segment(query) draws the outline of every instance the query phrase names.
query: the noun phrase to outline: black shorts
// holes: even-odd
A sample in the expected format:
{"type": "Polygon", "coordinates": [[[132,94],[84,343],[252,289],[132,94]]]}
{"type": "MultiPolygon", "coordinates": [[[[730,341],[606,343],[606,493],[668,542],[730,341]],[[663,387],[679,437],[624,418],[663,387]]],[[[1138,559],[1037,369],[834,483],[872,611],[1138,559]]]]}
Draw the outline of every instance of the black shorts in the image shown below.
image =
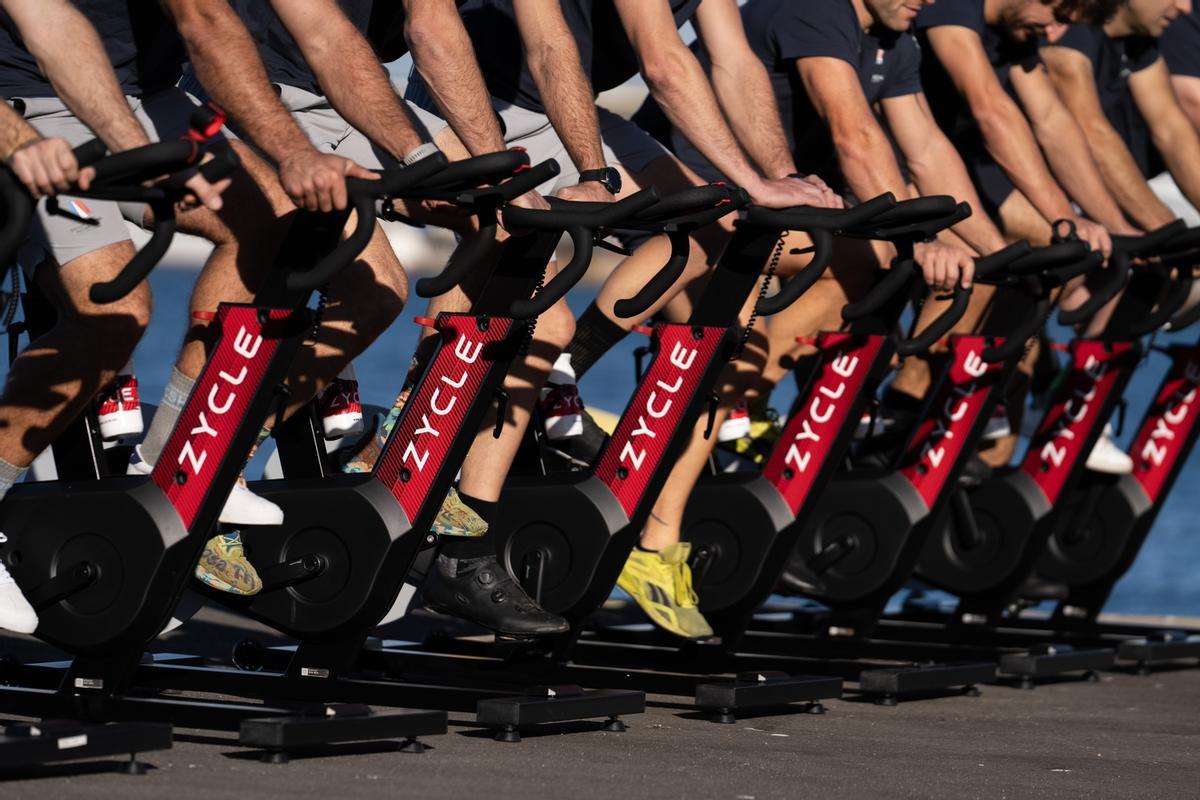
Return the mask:
{"type": "Polygon", "coordinates": [[[999,209],[1015,190],[1015,186],[1004,171],[984,148],[978,147],[960,150],[969,176],[979,195],[985,211],[993,220],[999,219],[999,209]]]}

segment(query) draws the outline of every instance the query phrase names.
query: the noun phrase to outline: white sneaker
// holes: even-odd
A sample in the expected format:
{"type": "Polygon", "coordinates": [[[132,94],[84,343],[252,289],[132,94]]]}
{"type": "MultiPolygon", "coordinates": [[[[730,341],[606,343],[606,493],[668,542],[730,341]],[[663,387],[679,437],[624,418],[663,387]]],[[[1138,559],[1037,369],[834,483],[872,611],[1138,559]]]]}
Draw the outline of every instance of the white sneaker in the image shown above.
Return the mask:
{"type": "Polygon", "coordinates": [[[544,387],[539,394],[539,405],[544,421],[547,436],[552,440],[561,440],[581,436],[584,430],[583,415],[584,407],[576,383],[576,375],[571,365],[571,355],[562,352],[556,361],[544,387]]]}
{"type": "Polygon", "coordinates": [[[359,393],[359,386],[352,364],[348,364],[343,370],[326,388],[319,399],[324,435],[327,440],[341,439],[352,434],[360,433],[363,429],[363,415],[359,393]]]}
{"type": "Polygon", "coordinates": [[[727,417],[718,428],[718,442],[723,443],[739,440],[750,435],[752,427],[750,415],[747,402],[743,399],[738,401],[727,417]]]}
{"type": "MultiPolygon", "coordinates": [[[[282,509],[277,505],[251,492],[240,478],[228,497],[219,517],[219,522],[226,525],[252,526],[279,525],[283,523],[284,515],[282,509]]],[[[132,449],[127,470],[127,475],[149,475],[153,470],[153,465],[141,457],[139,444],[132,449]]]]}
{"type": "Polygon", "coordinates": [[[1134,464],[1130,456],[1119,448],[1113,440],[1113,430],[1111,424],[1107,424],[1088,457],[1086,463],[1088,469],[1099,472],[1118,475],[1129,474],[1133,471],[1134,464]]]}
{"type": "Polygon", "coordinates": [[[137,436],[143,432],[144,426],[136,376],[130,372],[119,374],[98,400],[97,419],[100,435],[106,442],[137,436]]]}
{"type": "MultiPolygon", "coordinates": [[[[38,626],[38,618],[36,612],[24,596],[4,564],[0,561],[0,628],[23,634],[32,634],[38,626]]],[[[0,543],[7,542],[7,537],[0,533],[0,543]]]]}

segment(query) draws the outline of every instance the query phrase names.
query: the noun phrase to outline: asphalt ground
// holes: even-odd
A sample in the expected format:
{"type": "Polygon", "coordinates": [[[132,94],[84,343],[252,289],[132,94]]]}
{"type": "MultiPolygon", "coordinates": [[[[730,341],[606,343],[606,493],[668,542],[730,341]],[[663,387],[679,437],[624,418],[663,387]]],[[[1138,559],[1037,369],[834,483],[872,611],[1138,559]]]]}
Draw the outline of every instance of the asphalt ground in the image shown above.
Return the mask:
{"type": "MultiPolygon", "coordinates": [[[[727,799],[909,797],[949,798],[1094,797],[1197,797],[1200,793],[1200,670],[1191,665],[1140,676],[1127,672],[1103,673],[1100,682],[1062,681],[1027,691],[1003,685],[985,686],[980,697],[951,696],[909,701],[891,709],[851,699],[827,702],[827,714],[772,713],[721,726],[699,717],[682,698],[649,696],[646,714],[628,717],[626,733],[602,732],[598,723],[575,723],[528,735],[518,745],[495,742],[464,714],[452,713],[449,735],[428,738],[425,754],[401,753],[390,742],[343,746],[294,756],[287,765],[264,764],[231,735],[177,728],[174,749],[144,754],[148,774],[134,777],[112,773],[117,761],[75,762],[0,771],[0,797],[166,798],[324,798],[408,797],[421,798],[606,797],[727,799]]],[[[192,647],[216,654],[249,633],[270,641],[270,635],[225,613],[205,611],[167,641],[170,648],[192,647]]],[[[31,639],[4,638],[1,652],[22,659],[53,654],[31,639]]]]}

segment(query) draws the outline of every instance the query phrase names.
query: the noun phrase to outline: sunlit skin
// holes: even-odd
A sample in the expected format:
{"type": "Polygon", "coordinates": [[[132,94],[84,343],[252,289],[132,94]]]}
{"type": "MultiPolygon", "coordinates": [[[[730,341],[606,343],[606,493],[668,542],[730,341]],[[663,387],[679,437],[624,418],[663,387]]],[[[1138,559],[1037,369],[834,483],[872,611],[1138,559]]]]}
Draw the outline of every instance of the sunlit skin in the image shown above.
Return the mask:
{"type": "Polygon", "coordinates": [[[1192,0],[1128,0],[1119,9],[1112,19],[1104,27],[1106,33],[1112,37],[1120,37],[1132,35],[1139,36],[1159,37],[1171,23],[1180,15],[1190,13],[1193,6],[1192,0]]]}
{"type": "Polygon", "coordinates": [[[871,22],[859,19],[866,25],[872,23],[880,25],[894,31],[901,32],[909,30],[913,21],[921,9],[932,4],[934,0],[864,0],[865,10],[869,12],[871,22]]]}
{"type": "Polygon", "coordinates": [[[1023,43],[1042,36],[1052,43],[1060,39],[1065,33],[1069,23],[1079,21],[1075,19],[1066,19],[1057,11],[1055,3],[1047,3],[1042,0],[989,0],[985,5],[985,17],[989,23],[1002,29],[1007,37],[1013,41],[1023,43]]]}

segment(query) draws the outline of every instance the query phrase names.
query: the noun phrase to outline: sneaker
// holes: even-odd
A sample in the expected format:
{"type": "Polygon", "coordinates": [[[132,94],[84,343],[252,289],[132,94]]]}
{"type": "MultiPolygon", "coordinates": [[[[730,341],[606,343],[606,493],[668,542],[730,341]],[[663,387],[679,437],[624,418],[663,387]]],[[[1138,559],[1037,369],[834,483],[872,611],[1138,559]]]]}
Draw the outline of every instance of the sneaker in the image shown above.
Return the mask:
{"type": "Polygon", "coordinates": [[[698,609],[698,598],[692,587],[692,576],[687,560],[690,553],[690,543],[680,542],[656,553],[637,549],[631,553],[618,580],[618,586],[631,596],[656,625],[677,636],[688,639],[704,639],[713,636],[713,631],[698,609]]]}
{"type": "Polygon", "coordinates": [[[718,447],[747,459],[756,464],[762,464],[770,454],[782,433],[778,413],[768,406],[767,398],[757,398],[753,400],[739,402],[729,417],[735,423],[731,433],[740,428],[746,432],[732,440],[718,439],[718,447]],[[733,417],[740,407],[745,409],[745,416],[733,417]]]}
{"type": "Polygon", "coordinates": [[[246,558],[240,532],[235,531],[228,534],[220,534],[209,540],[194,571],[194,576],[204,584],[214,589],[231,594],[250,596],[257,594],[262,589],[262,583],[253,565],[246,558]]]}
{"type": "MultiPolygon", "coordinates": [[[[4,563],[0,560],[0,628],[17,633],[32,634],[38,626],[38,618],[36,612],[20,590],[4,563]]],[[[0,532],[0,544],[7,542],[7,536],[0,532]]]]}
{"type": "Polygon", "coordinates": [[[1134,464],[1130,456],[1119,448],[1113,439],[1114,434],[1111,424],[1106,424],[1104,430],[1089,454],[1086,463],[1087,469],[1108,474],[1120,475],[1129,474],[1133,471],[1134,464]]]}
{"type": "Polygon", "coordinates": [[[718,428],[718,443],[726,443],[750,436],[752,426],[748,403],[743,399],[738,401],[725,420],[718,428]]]}
{"type": "Polygon", "coordinates": [[[99,398],[97,412],[98,426],[102,438],[107,441],[111,441],[139,435],[143,432],[144,426],[138,390],[138,382],[135,375],[128,373],[119,375],[99,398]]]}
{"type": "MultiPolygon", "coordinates": [[[[284,515],[282,509],[277,505],[255,494],[249,490],[244,478],[239,477],[238,481],[232,489],[219,517],[219,522],[227,525],[250,526],[279,525],[283,523],[284,515]]],[[[152,473],[154,465],[143,458],[139,444],[132,449],[126,475],[148,475],[152,473]]]]}
{"type": "Polygon", "coordinates": [[[475,538],[484,536],[488,531],[488,524],[474,510],[464,503],[456,489],[451,488],[432,526],[433,532],[440,536],[475,538]]]}
{"type": "Polygon", "coordinates": [[[352,364],[348,364],[338,376],[322,391],[318,403],[321,414],[325,438],[330,440],[337,439],[363,431],[363,414],[359,394],[359,387],[352,364]]]}
{"type": "Polygon", "coordinates": [[[566,633],[570,624],[562,617],[544,610],[492,555],[468,559],[456,559],[439,555],[421,591],[424,605],[433,611],[458,617],[507,636],[543,636],[566,633]]]}
{"type": "Polygon", "coordinates": [[[992,441],[1007,437],[1013,434],[1007,408],[1003,403],[999,403],[994,408],[985,428],[982,439],[986,441],[992,441]]]}
{"type": "Polygon", "coordinates": [[[539,409],[543,418],[547,435],[552,442],[582,435],[584,406],[577,387],[575,374],[570,364],[571,355],[564,353],[557,359],[544,387],[539,394],[539,409]]]}

